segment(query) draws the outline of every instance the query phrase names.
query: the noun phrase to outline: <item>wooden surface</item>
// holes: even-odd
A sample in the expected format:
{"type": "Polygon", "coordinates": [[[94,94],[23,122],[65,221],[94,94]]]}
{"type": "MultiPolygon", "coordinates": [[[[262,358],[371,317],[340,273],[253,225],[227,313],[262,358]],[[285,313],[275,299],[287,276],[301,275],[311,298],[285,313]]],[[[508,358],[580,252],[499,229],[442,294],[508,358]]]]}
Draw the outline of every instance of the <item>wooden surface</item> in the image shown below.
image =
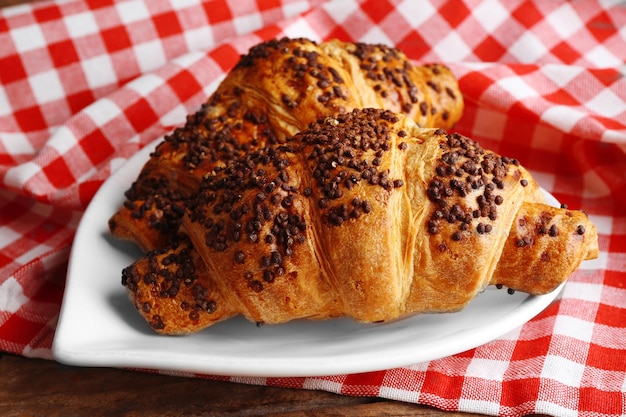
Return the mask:
{"type": "Polygon", "coordinates": [[[49,417],[84,416],[95,417],[152,416],[156,417],[229,415],[234,416],[277,416],[292,417],[315,416],[418,416],[469,417],[477,415],[461,413],[449,413],[422,406],[385,400],[377,398],[342,396],[326,392],[277,388],[157,375],[140,372],[103,368],[81,368],[62,365],[52,361],[31,359],[5,354],[0,357],[0,416],[7,417],[42,416],[49,417]]]}
{"type": "MultiPolygon", "coordinates": [[[[465,417],[478,416],[474,414],[446,412],[424,406],[384,400],[379,398],[342,396],[326,392],[245,385],[225,382],[174,377],[125,370],[102,368],[81,368],[62,365],[52,361],[32,359],[0,353],[0,416],[6,417],[41,416],[49,417],[150,416],[168,417],[173,416],[210,416],[227,414],[234,416],[280,416],[291,417],[314,416],[412,416],[465,417]]],[[[28,2],[30,0],[0,0],[0,8],[28,2]]]]}
{"type": "Polygon", "coordinates": [[[0,7],[4,7],[24,3],[32,2],[32,0],[0,0],[0,7]]]}

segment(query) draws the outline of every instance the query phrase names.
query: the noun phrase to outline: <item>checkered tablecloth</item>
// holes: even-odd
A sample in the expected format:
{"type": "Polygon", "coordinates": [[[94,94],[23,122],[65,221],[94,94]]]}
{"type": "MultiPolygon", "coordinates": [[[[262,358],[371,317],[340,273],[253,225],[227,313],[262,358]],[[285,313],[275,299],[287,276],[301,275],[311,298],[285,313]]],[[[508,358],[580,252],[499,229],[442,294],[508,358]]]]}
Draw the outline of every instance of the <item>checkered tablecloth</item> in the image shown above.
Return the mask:
{"type": "Polygon", "coordinates": [[[278,36],[302,36],[321,41],[336,38],[399,46],[416,63],[436,61],[449,65],[458,77],[467,108],[456,129],[499,153],[515,157],[531,170],[540,184],[568,206],[585,210],[598,227],[601,253],[597,260],[586,262],[571,277],[559,298],[529,323],[487,344],[455,356],[401,368],[363,374],[310,378],[225,378],[247,383],[326,390],[351,395],[370,395],[429,405],[443,409],[499,415],[521,415],[533,412],[559,416],[618,416],[626,413],[626,6],[618,1],[523,1],[267,0],[244,1],[210,0],[46,0],[0,10],[0,350],[30,357],[51,358],[51,347],[63,294],[68,257],[75,231],[82,214],[100,185],[136,151],[180,123],[205,100],[218,79],[254,44],[278,36]]]}

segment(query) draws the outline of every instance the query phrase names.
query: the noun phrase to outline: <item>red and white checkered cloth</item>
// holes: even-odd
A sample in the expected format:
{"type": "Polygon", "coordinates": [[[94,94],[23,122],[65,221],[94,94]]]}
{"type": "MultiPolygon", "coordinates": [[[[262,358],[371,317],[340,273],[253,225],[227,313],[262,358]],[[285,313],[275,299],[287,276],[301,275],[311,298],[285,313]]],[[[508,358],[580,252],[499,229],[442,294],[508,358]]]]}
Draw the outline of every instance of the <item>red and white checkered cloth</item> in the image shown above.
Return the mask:
{"type": "Polygon", "coordinates": [[[534,320],[490,343],[455,356],[402,368],[363,374],[313,378],[229,378],[240,382],[325,390],[351,395],[371,395],[434,406],[443,409],[499,415],[545,414],[563,416],[618,416],[626,413],[626,7],[617,0],[563,2],[512,0],[503,1],[281,0],[232,1],[224,0],[47,0],[0,10],[0,350],[26,356],[51,358],[51,346],[62,297],[69,251],[80,216],[99,187],[133,153],[178,124],[204,101],[217,81],[253,44],[284,35],[384,43],[402,48],[415,62],[440,61],[450,66],[459,78],[467,108],[457,130],[480,141],[486,147],[518,159],[532,171],[542,186],[571,207],[584,209],[599,228],[601,255],[573,274],[560,297],[534,320]]]}

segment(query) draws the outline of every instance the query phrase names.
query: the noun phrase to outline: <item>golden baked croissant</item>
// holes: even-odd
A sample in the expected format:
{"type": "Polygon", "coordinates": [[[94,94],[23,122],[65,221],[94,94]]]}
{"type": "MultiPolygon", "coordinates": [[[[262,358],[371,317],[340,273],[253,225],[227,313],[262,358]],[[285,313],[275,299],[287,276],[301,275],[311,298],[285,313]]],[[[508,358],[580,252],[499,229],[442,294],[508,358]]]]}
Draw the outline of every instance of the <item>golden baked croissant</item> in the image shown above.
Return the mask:
{"type": "Polygon", "coordinates": [[[386,46],[334,41],[319,44],[309,40],[283,38],[262,43],[254,47],[242,58],[198,112],[188,117],[186,124],[165,137],[143,168],[137,180],[126,193],[127,201],[110,220],[109,227],[114,236],[134,241],[146,251],[164,247],[178,231],[185,200],[197,187],[204,174],[253,149],[280,142],[304,129],[319,118],[365,107],[383,108],[403,113],[424,127],[451,128],[460,117],[463,109],[463,100],[455,77],[446,67],[438,64],[413,66],[401,51],[386,46]]]}
{"type": "Polygon", "coordinates": [[[421,128],[406,116],[382,109],[357,109],[352,112],[325,117],[285,141],[246,154],[205,175],[187,201],[179,235],[170,248],[154,251],[125,269],[122,278],[139,311],[157,332],[167,334],[191,333],[239,313],[256,323],[280,323],[299,318],[323,319],[347,315],[361,322],[389,321],[414,313],[459,311],[490,283],[541,295],[557,288],[583,261],[598,256],[597,230],[583,212],[548,206],[532,176],[515,160],[490,152],[471,139],[439,129],[421,128]]]}

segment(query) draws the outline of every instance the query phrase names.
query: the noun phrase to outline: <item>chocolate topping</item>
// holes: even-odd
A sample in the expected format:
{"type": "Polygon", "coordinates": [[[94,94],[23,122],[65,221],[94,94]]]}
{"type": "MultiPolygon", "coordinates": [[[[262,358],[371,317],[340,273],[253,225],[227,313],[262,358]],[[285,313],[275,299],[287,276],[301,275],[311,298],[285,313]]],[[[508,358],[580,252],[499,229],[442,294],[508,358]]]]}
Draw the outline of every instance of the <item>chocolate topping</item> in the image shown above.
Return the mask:
{"type": "Polygon", "coordinates": [[[317,205],[321,212],[322,220],[328,225],[337,226],[350,219],[358,219],[361,215],[371,212],[371,203],[354,198],[349,204],[337,201],[357,186],[364,184],[379,187],[388,192],[404,185],[403,180],[389,178],[389,169],[382,169],[384,155],[391,150],[392,132],[390,125],[399,121],[393,112],[371,109],[365,109],[324,119],[310,125],[308,130],[295,136],[294,142],[299,143],[307,149],[306,157],[316,186],[317,205]]]}
{"type": "Polygon", "coordinates": [[[423,94],[411,79],[410,73],[414,71],[414,67],[398,49],[381,44],[356,43],[355,48],[352,52],[360,61],[360,68],[365,72],[367,77],[374,86],[374,90],[384,99],[392,97],[396,98],[403,112],[410,113],[414,105],[418,105],[422,115],[426,116],[428,109],[428,104],[424,101],[423,94]]]}
{"type": "MultiPolygon", "coordinates": [[[[343,197],[359,186],[374,186],[389,193],[405,184],[403,180],[390,178],[388,169],[381,169],[386,153],[392,150],[390,125],[399,121],[391,111],[368,109],[321,119],[283,145],[271,146],[251,152],[204,176],[198,190],[188,201],[187,208],[190,221],[204,227],[205,244],[214,251],[221,252],[228,250],[232,244],[243,240],[260,247],[254,251],[260,273],[253,268],[246,269],[243,277],[254,291],[262,291],[264,285],[270,284],[285,273],[285,262],[306,239],[307,227],[305,220],[307,207],[317,207],[325,224],[331,227],[340,225],[349,220],[355,221],[372,211],[371,202],[355,197],[346,201],[343,197]],[[303,162],[308,165],[309,173],[302,178],[297,174],[302,168],[291,166],[303,162]]],[[[234,263],[255,265],[255,261],[247,259],[252,255],[239,250],[232,255],[234,263]]]]}
{"type": "MultiPolygon", "coordinates": [[[[125,268],[122,272],[122,284],[135,293],[141,280],[146,285],[151,285],[159,298],[176,298],[183,287],[193,295],[194,304],[190,305],[186,302],[180,302],[180,308],[184,311],[191,311],[187,314],[191,320],[196,321],[200,318],[201,313],[213,314],[217,308],[217,304],[209,295],[209,291],[197,281],[198,277],[191,255],[194,246],[186,235],[178,235],[172,242],[171,246],[167,248],[151,251],[147,255],[147,270],[140,269],[136,263],[125,268]]],[[[165,326],[160,316],[155,313],[150,321],[151,327],[161,331],[165,326]]],[[[152,304],[149,300],[136,307],[148,314],[152,309],[152,304]]]]}
{"type": "Polygon", "coordinates": [[[504,189],[504,180],[509,174],[510,166],[519,165],[518,161],[486,151],[476,142],[459,134],[448,134],[442,130],[437,133],[445,136],[446,140],[440,143],[442,153],[435,170],[435,174],[430,181],[426,192],[428,197],[436,205],[427,224],[427,230],[432,234],[437,234],[441,231],[440,222],[446,222],[457,225],[457,230],[452,233],[452,239],[456,241],[463,240],[466,231],[474,228],[478,234],[490,234],[492,227],[489,221],[495,221],[498,217],[498,207],[504,203],[505,197],[498,191],[504,189]],[[478,193],[474,205],[464,200],[470,193],[478,193]]]}

